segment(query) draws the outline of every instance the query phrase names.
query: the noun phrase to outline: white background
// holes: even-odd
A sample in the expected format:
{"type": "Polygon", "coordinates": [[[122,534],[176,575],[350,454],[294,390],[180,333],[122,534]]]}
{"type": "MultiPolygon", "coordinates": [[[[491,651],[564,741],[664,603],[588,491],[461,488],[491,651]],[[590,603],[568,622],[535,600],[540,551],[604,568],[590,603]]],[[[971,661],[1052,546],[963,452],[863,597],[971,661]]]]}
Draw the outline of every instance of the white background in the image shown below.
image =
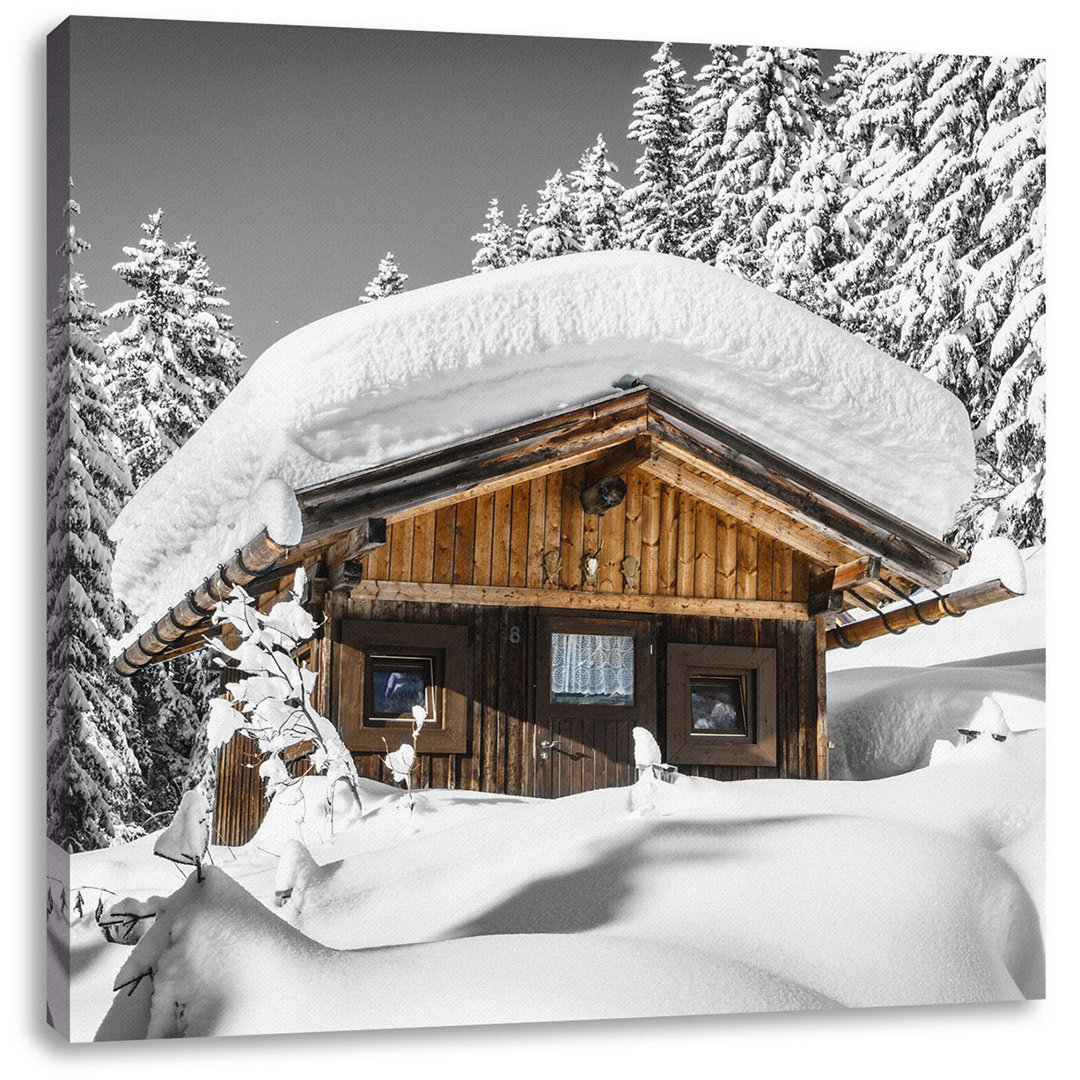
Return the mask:
{"type": "MultiPolygon", "coordinates": [[[[412,0],[392,5],[187,0],[184,4],[15,2],[4,25],[5,219],[0,313],[8,331],[0,364],[5,383],[0,439],[6,463],[0,517],[3,563],[0,721],[6,726],[2,826],[3,940],[12,948],[3,982],[4,1072],[10,1076],[175,1076],[222,1070],[371,1074],[558,1076],[687,1073],[864,1077],[1062,1076],[1075,1074],[1078,994],[1076,863],[1080,825],[1076,796],[1078,751],[1073,652],[1078,642],[1072,540],[1076,535],[1076,330],[1077,180],[1077,35],[1065,3],[965,3],[924,0],[745,3],[592,5],[553,0],[516,12],[506,3],[441,4],[412,0]],[[824,47],[1034,55],[1048,57],[1050,90],[1049,393],[1051,436],[1050,664],[1051,686],[1049,1000],[1044,1003],[513,1027],[197,1041],[185,1045],[127,1044],[70,1048],[44,1027],[43,767],[44,752],[44,306],[45,34],[70,14],[207,19],[416,29],[824,47]]],[[[133,56],[132,60],[152,75],[153,59],[133,56]]]]}

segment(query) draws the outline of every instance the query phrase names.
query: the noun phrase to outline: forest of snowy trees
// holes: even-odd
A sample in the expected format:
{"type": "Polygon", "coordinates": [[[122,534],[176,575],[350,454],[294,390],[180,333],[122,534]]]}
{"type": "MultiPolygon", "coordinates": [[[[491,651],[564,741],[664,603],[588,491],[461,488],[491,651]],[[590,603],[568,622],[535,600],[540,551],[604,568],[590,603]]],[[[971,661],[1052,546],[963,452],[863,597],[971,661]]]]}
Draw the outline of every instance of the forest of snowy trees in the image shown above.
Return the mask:
{"type": "Polygon", "coordinates": [[[980,538],[1005,533],[1022,545],[1044,541],[1045,402],[1043,345],[1044,285],[1043,271],[1045,63],[1036,60],[884,53],[842,55],[827,78],[814,51],[750,46],[741,58],[732,47],[713,45],[709,62],[691,78],[665,43],[636,91],[629,137],[641,146],[632,185],[618,183],[602,136],[567,176],[559,169],[543,184],[535,210],[523,205],[512,227],[494,198],[475,242],[474,272],[485,272],[525,260],[620,247],[672,253],[714,264],[778,293],[877,345],[950,388],[969,408],[978,451],[977,486],[948,539],[966,548],[980,538]]]}
{"type": "Polygon", "coordinates": [[[125,679],[113,670],[109,645],[134,625],[132,616],[111,594],[112,545],[107,530],[135,489],[193,434],[238,381],[243,360],[220,287],[212,282],[207,265],[191,238],[170,245],[162,236],[163,212],[150,214],[138,246],[123,249],[127,259],[113,268],[134,294],[100,314],[86,297],[86,281],[75,268],[75,258],[90,246],[76,234],[77,201],[68,199],[66,239],[61,252],[69,267],[48,327],[47,475],[49,515],[47,657],[48,682],[48,836],[74,851],[127,840],[170,818],[186,788],[213,783],[205,747],[207,703],[219,680],[202,653],[179,658],[125,679]]]}
{"type": "MultiPolygon", "coordinates": [[[[691,78],[665,43],[636,91],[628,136],[640,147],[632,185],[620,184],[602,136],[567,174],[558,168],[510,224],[493,198],[476,241],[473,272],[487,272],[528,260],[624,247],[669,253],[716,264],[796,302],[872,342],[950,388],[969,408],[978,450],[977,486],[949,538],[964,547],[985,536],[1007,534],[1022,546],[1044,540],[1043,482],[1045,461],[1043,322],[1044,63],[1033,60],[879,53],[842,56],[826,79],[815,51],[712,45],[709,63],[691,78]]],[[[74,260],[89,246],[76,236],[77,202],[68,200],[65,278],[48,326],[49,611],[48,616],[48,834],[73,851],[127,840],[167,820],[185,790],[214,782],[206,744],[206,715],[217,678],[202,653],[154,666],[125,681],[111,668],[110,644],[132,628],[132,616],[112,597],[110,526],[130,494],[194,433],[238,381],[243,360],[225,301],[194,241],[167,242],[160,209],[142,225],[142,238],[113,269],[131,294],[102,313],[91,304],[74,260]]],[[[358,302],[367,303],[402,291],[408,278],[388,251],[358,302]]]]}

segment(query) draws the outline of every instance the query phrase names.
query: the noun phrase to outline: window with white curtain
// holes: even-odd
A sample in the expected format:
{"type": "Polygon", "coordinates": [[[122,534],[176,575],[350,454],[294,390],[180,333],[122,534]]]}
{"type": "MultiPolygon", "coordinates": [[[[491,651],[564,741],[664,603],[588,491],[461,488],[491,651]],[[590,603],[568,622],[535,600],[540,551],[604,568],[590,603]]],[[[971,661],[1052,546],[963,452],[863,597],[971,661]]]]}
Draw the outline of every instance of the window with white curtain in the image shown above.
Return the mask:
{"type": "Polygon", "coordinates": [[[630,636],[589,634],[553,633],[551,655],[551,699],[556,704],[595,704],[632,706],[634,702],[634,638],[630,636]]]}

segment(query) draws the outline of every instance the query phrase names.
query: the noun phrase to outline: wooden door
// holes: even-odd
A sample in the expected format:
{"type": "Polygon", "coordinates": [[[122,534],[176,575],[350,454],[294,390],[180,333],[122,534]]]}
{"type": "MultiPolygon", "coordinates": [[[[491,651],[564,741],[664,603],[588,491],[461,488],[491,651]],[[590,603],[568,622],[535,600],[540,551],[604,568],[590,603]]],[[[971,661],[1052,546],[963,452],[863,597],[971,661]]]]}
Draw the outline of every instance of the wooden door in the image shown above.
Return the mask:
{"type": "Polygon", "coordinates": [[[534,714],[537,728],[533,765],[538,795],[557,797],[600,788],[629,785],[634,779],[632,727],[640,726],[656,733],[656,658],[652,621],[646,617],[617,614],[584,617],[541,611],[536,619],[535,654],[536,669],[534,714]]]}

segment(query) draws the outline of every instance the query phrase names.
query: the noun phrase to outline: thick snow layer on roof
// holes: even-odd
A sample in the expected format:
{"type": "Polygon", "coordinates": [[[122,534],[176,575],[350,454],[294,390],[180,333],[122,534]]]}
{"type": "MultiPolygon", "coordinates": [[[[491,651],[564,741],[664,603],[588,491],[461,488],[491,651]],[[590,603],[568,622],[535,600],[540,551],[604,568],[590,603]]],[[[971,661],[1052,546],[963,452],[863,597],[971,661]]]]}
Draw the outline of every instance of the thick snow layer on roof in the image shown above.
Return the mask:
{"type": "Polygon", "coordinates": [[[277,497],[267,503],[265,482],[279,479],[292,490],[611,394],[613,383],[630,373],[925,531],[941,536],[971,486],[974,456],[968,418],[958,399],[898,361],[797,306],[715,268],[680,258],[646,253],[604,252],[552,259],[460,279],[349,309],[294,332],[267,350],[205,425],[137,494],[113,526],[119,548],[113,568],[116,592],[140,615],[157,615],[263,527],[287,518],[277,497]]]}

